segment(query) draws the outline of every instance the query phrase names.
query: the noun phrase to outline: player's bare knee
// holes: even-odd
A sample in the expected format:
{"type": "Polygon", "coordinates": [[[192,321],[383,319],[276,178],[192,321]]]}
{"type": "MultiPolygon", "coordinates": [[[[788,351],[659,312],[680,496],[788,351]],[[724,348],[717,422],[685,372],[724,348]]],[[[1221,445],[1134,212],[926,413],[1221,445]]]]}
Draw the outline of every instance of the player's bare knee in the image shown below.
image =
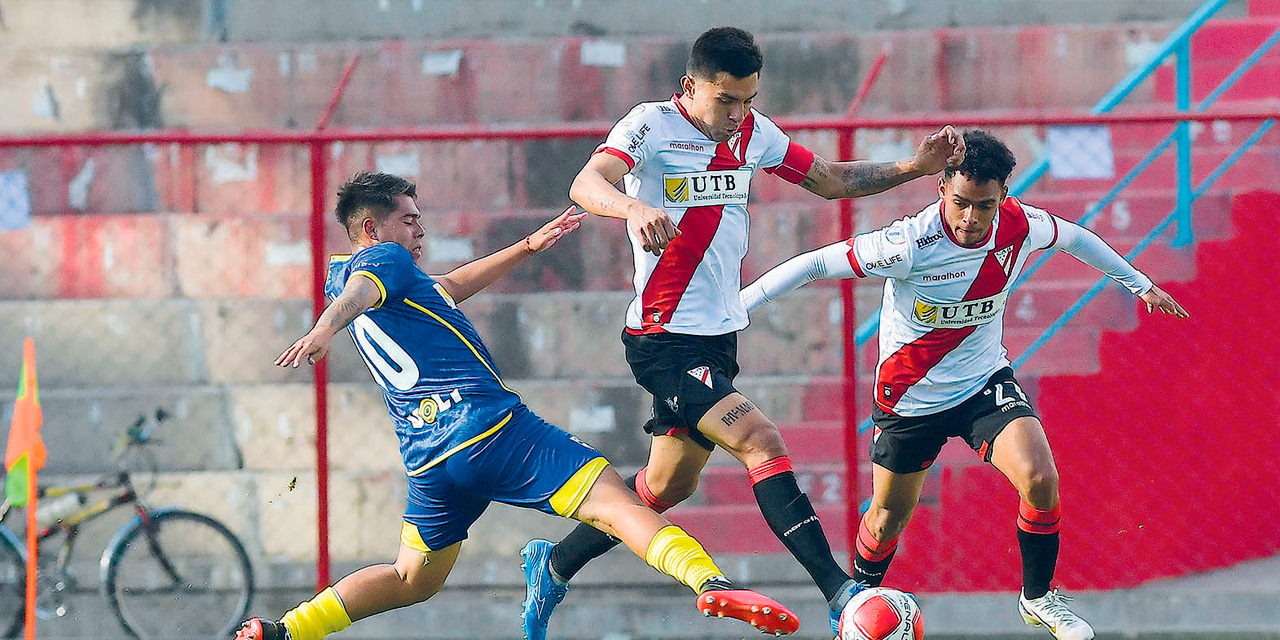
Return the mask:
{"type": "Polygon", "coordinates": [[[1026,478],[1022,497],[1033,507],[1039,509],[1049,509],[1058,504],[1059,478],[1056,468],[1051,467],[1030,472],[1026,478]]]}
{"type": "Polygon", "coordinates": [[[873,506],[869,508],[864,517],[868,529],[877,541],[887,541],[901,534],[910,518],[912,509],[896,509],[884,506],[873,506]]]}
{"type": "Polygon", "coordinates": [[[646,485],[648,489],[658,500],[671,504],[676,504],[684,501],[694,494],[698,486],[699,478],[698,474],[686,474],[675,476],[654,477],[651,473],[646,479],[646,485]]]}
{"type": "Polygon", "coordinates": [[[765,419],[753,425],[740,441],[728,451],[748,469],[773,459],[789,455],[787,448],[779,430],[772,422],[765,419]]]}
{"type": "Polygon", "coordinates": [[[443,585],[442,581],[433,579],[414,568],[407,568],[397,564],[395,570],[401,582],[401,590],[406,605],[418,603],[428,600],[439,592],[443,585]]]}

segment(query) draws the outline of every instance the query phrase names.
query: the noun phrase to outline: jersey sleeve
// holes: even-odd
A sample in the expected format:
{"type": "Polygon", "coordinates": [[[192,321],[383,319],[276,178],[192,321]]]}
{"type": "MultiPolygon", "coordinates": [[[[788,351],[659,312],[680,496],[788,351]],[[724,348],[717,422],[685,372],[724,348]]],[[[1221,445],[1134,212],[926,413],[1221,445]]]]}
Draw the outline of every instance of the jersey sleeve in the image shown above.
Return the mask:
{"type": "Polygon", "coordinates": [[[1044,210],[1019,202],[1028,222],[1028,241],[1032,250],[1055,249],[1059,239],[1059,226],[1062,220],[1044,210]]]}
{"type": "Polygon", "coordinates": [[[660,113],[647,103],[638,105],[614,125],[603,144],[596,148],[596,153],[606,153],[619,158],[626,162],[630,171],[642,166],[651,154],[652,144],[650,133],[655,129],[657,124],[654,120],[660,113]]]}
{"type": "MultiPolygon", "coordinates": [[[[755,135],[765,150],[759,164],[767,172],[778,176],[797,185],[803,181],[813,163],[814,157],[813,153],[804,147],[791,141],[790,137],[770,119],[757,112],[753,112],[757,130],[755,135]]],[[[753,141],[753,145],[758,143],[753,141]]]]}
{"type": "Polygon", "coordinates": [[[410,252],[396,243],[384,242],[365,249],[352,258],[348,280],[359,275],[369,277],[377,286],[381,295],[374,307],[380,307],[388,300],[398,299],[409,287],[415,278],[417,267],[410,252]]]}
{"type": "Polygon", "coordinates": [[[874,231],[858,235],[848,242],[851,246],[849,260],[857,276],[862,277],[874,276],[887,278],[900,279],[907,277],[910,273],[914,257],[910,249],[911,245],[907,223],[905,218],[874,231]]]}
{"type": "Polygon", "coordinates": [[[1092,231],[1066,220],[1058,219],[1060,235],[1053,249],[1060,249],[1084,263],[1096,269],[1122,285],[1134,295],[1141,295],[1151,290],[1154,285],[1150,278],[1136,268],[1092,231]]]}

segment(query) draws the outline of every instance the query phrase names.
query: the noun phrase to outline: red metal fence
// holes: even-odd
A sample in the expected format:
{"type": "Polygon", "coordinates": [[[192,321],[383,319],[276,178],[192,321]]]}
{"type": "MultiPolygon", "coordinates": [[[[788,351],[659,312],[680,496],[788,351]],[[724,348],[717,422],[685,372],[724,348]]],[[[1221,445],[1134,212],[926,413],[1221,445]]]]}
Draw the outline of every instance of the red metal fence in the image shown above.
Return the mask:
{"type": "MultiPolygon", "coordinates": [[[[0,272],[0,344],[18,344],[27,333],[40,343],[51,473],[85,473],[100,468],[112,428],[150,405],[164,405],[179,416],[162,459],[157,500],[202,508],[238,525],[271,580],[296,583],[314,556],[317,585],[329,584],[331,557],[353,562],[386,558],[375,532],[394,530],[404,492],[394,445],[378,395],[353,350],[344,344],[311,375],[270,367],[274,355],[305,330],[322,305],[321,283],[328,254],[345,252],[345,236],[327,216],[337,185],[354,171],[377,168],[417,180],[430,240],[422,266],[432,273],[513,242],[563,207],[570,179],[607,130],[606,125],[496,129],[254,131],[220,134],[169,131],[0,138],[0,272]],[[299,544],[299,527],[315,523],[315,545],[299,544]],[[331,522],[329,505],[343,505],[331,522]]],[[[504,372],[535,410],[596,444],[621,467],[642,465],[648,443],[638,430],[648,406],[626,369],[616,337],[631,278],[623,227],[615,221],[595,220],[467,305],[504,372]]],[[[846,447],[875,361],[874,348],[853,349],[855,323],[875,312],[879,284],[816,284],[756,314],[743,339],[743,389],[782,427],[836,546],[846,546],[853,508],[870,492],[864,442],[846,447]]],[[[1179,121],[1195,122],[1197,173],[1202,177],[1253,125],[1280,112],[1260,109],[1190,114],[1163,111],[1092,116],[1075,113],[950,114],[898,119],[838,118],[781,121],[796,140],[830,159],[904,157],[921,137],[945,123],[988,127],[1010,142],[1023,165],[1051,149],[1050,128],[1073,140],[1071,125],[1095,125],[1108,133],[1105,153],[1085,148],[1024,199],[1075,220],[1106,185],[1179,121]]],[[[894,581],[924,591],[1010,588],[1014,557],[1000,551],[996,569],[971,567],[995,535],[1013,540],[1012,518],[986,518],[1000,481],[948,446],[894,569],[894,581]],[[973,473],[983,480],[963,490],[950,478],[973,473]]],[[[937,183],[927,177],[871,199],[828,203],[778,180],[761,177],[754,186],[752,250],[744,267],[744,282],[792,255],[913,213],[933,200],[937,183]]],[[[757,514],[742,470],[715,463],[698,497],[672,514],[717,552],[782,551],[757,514]]],[[[1104,369],[1109,356],[1092,346],[1100,336],[1137,326],[1131,302],[1111,291],[1026,366],[1031,388],[1046,376],[1080,376],[1104,369]]],[[[1057,257],[1020,297],[1011,298],[1007,343],[1012,356],[1076,298],[1081,270],[1057,257]]],[[[1272,132],[1195,209],[1201,244],[1232,240],[1232,194],[1267,184],[1280,162],[1280,144],[1272,132]]],[[[1110,205],[1094,229],[1121,248],[1173,202],[1173,170],[1159,162],[1130,196],[1110,205]]],[[[1138,262],[1162,281],[1193,281],[1197,247],[1175,251],[1165,242],[1138,262]]],[[[1254,553],[1241,546],[1241,553],[1202,562],[1174,562],[1153,573],[1140,567],[1076,586],[1110,587],[1220,565],[1254,553]]],[[[1188,542],[1150,550],[1178,558],[1205,535],[1194,518],[1167,532],[1188,542]]],[[[13,387],[17,349],[0,352],[0,388],[13,387]]],[[[1251,534],[1258,554],[1280,536],[1260,523],[1251,534]]],[[[1275,463],[1246,456],[1275,450],[1259,447],[1233,464],[1275,470],[1275,463]]],[[[1206,424],[1150,424],[1147,433],[1195,430],[1206,424]]],[[[1117,442],[1119,448],[1146,457],[1158,442],[1117,442]]],[[[1151,488],[1116,482],[1118,504],[1151,488]]],[[[1069,519],[1087,519],[1088,505],[1075,502],[1069,519]]],[[[1253,424],[1243,412],[1221,429],[1253,424]]],[[[1106,402],[1125,407],[1126,393],[1106,394],[1106,402]]],[[[1158,364],[1166,354],[1148,353],[1134,361],[1158,364]]],[[[1108,472],[1064,467],[1062,476],[1108,472]]]]}

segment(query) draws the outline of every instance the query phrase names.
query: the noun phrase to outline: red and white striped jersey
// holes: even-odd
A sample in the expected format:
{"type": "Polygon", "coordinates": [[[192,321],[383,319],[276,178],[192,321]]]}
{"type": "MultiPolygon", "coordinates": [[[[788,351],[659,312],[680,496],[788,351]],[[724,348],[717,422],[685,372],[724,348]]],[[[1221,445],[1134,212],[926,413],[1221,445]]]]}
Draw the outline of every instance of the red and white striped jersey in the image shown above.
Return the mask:
{"type": "Polygon", "coordinates": [[[995,371],[1010,365],[1002,340],[1004,307],[1010,290],[1033,250],[1052,248],[1058,240],[1060,221],[1051,214],[1008,197],[1000,207],[986,241],[975,247],[960,246],[943,220],[941,200],[917,214],[849,240],[848,260],[857,277],[878,276],[886,278],[880,315],[879,356],[874,401],[884,411],[903,416],[928,415],[957,405],[978,391],[995,371]]]}
{"type": "Polygon", "coordinates": [[[749,226],[747,204],[751,179],[757,169],[763,169],[798,184],[811,166],[813,154],[790,142],[789,137],[767,117],[751,109],[737,133],[725,143],[715,143],[695,127],[675,95],[672,100],[639,104],[616,124],[596,153],[608,153],[624,160],[631,169],[624,179],[625,192],[648,205],[665,210],[681,232],[659,257],[642,250],[640,241],[629,232],[635,269],[634,284],[636,295],[626,312],[626,327],[631,334],[664,332],[699,335],[719,335],[741,330],[748,325],[747,313],[739,299],[741,264],[747,250],[749,226]]]}

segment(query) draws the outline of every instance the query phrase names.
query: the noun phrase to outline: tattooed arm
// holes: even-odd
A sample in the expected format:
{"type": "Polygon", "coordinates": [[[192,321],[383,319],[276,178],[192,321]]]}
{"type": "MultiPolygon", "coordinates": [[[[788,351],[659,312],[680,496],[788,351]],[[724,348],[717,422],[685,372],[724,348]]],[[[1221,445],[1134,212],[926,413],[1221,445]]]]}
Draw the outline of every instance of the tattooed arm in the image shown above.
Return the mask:
{"type": "Polygon", "coordinates": [[[625,161],[606,153],[596,153],[587,163],[574,179],[570,191],[570,198],[586,211],[597,215],[627,220],[628,230],[639,239],[643,249],[657,255],[681,232],[663,210],[652,207],[621,192],[614,186],[630,169],[625,161]]]}
{"type": "Polygon", "coordinates": [[[303,361],[313,364],[323,358],[327,353],[331,341],[338,332],[367,310],[381,301],[381,291],[371,278],[357,274],[348,280],[342,292],[325,310],[317,320],[314,327],[304,336],[296,341],[277,358],[274,364],[281,367],[298,367],[303,361]]]}
{"type": "Polygon", "coordinates": [[[850,198],[876,194],[921,176],[938,173],[949,165],[955,166],[963,161],[965,150],[963,139],[949,124],[938,132],[927,137],[921,142],[912,158],[891,162],[852,161],[848,162],[829,162],[815,154],[813,163],[800,186],[827,199],[850,198]]]}

